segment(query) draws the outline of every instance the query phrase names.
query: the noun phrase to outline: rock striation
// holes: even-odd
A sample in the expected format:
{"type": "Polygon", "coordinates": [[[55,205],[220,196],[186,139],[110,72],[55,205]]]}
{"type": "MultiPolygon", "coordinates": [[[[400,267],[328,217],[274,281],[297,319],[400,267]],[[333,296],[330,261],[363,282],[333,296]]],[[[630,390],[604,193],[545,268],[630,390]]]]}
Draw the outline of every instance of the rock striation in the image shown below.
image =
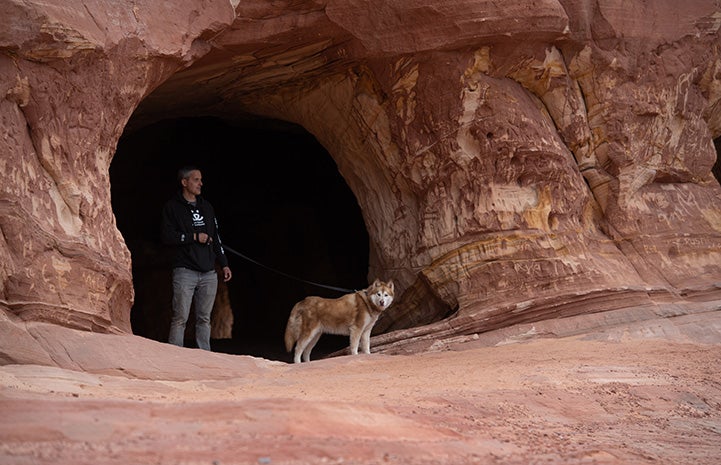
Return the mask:
{"type": "Polygon", "coordinates": [[[607,324],[593,314],[623,311],[626,320],[715,311],[721,308],[721,188],[712,173],[716,155],[713,140],[721,135],[721,13],[718,1],[648,2],[549,0],[478,1],[376,0],[314,0],[287,2],[201,0],[181,2],[70,0],[60,6],[34,1],[0,4],[0,114],[3,120],[0,150],[4,180],[0,188],[0,359],[6,362],[44,361],[51,346],[19,352],[18,341],[35,348],[32,325],[40,322],[89,331],[128,333],[133,293],[129,253],[115,225],[110,200],[109,167],[122,130],[172,116],[213,115],[228,119],[275,118],[302,125],[328,150],[361,206],[371,245],[369,277],[393,278],[403,295],[379,326],[378,349],[392,353],[422,341],[458,337],[535,321],[575,317],[579,328],[607,324]]]}

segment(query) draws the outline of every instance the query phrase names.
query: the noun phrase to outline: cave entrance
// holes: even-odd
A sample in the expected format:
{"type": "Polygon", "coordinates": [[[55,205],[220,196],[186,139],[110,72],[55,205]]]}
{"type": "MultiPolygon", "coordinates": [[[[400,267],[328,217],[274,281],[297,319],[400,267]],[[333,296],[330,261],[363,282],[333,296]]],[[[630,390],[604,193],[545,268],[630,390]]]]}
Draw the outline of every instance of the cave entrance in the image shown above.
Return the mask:
{"type": "MultiPolygon", "coordinates": [[[[122,134],[110,170],[112,203],[118,226],[132,255],[135,302],[131,311],[131,321],[134,334],[163,342],[167,340],[171,309],[170,252],[160,241],[160,215],[163,205],[177,189],[176,170],[187,163],[198,166],[203,174],[203,195],[213,204],[219,221],[221,238],[226,245],[270,267],[309,281],[353,289],[366,287],[368,268],[368,235],[356,200],[331,157],[312,135],[299,126],[281,121],[260,119],[236,122],[207,117],[166,120],[122,134]]],[[[277,274],[229,253],[230,265],[234,275],[227,288],[234,319],[231,338],[211,340],[213,351],[256,356],[289,362],[283,343],[285,324],[293,304],[309,295],[337,297],[342,293],[321,288],[277,274]]],[[[312,355],[316,358],[347,346],[347,337],[324,335],[312,355]]]]}

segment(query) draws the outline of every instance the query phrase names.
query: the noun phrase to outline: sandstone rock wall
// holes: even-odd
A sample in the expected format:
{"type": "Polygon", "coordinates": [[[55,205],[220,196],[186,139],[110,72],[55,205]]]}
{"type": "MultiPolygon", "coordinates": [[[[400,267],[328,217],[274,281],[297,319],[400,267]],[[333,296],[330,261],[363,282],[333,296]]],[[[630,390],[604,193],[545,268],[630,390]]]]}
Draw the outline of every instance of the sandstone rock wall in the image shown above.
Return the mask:
{"type": "Polygon", "coordinates": [[[138,102],[168,76],[207,50],[200,37],[232,19],[232,8],[221,1],[204,5],[191,1],[179,6],[194,20],[183,21],[165,6],[148,1],[131,4],[96,1],[73,1],[60,4],[2,2],[0,6],[2,25],[0,36],[0,102],[3,121],[0,150],[5,180],[0,188],[0,227],[2,231],[0,285],[3,307],[23,320],[46,321],[89,330],[129,331],[129,311],[133,296],[129,254],[117,229],[110,203],[109,167],[117,141],[138,102]]]}
{"type": "Polygon", "coordinates": [[[109,196],[108,168],[116,142],[134,110],[132,124],[139,125],[169,116],[212,114],[231,119],[259,116],[285,119],[302,125],[327,148],[361,205],[371,242],[371,276],[393,277],[405,293],[378,329],[399,329],[454,317],[418,330],[399,331],[383,341],[392,345],[414,337],[442,337],[488,330],[516,323],[625,308],[653,307],[662,314],[693,311],[699,300],[717,309],[721,298],[721,188],[710,172],[716,157],[712,139],[721,135],[721,14],[718,1],[671,2],[571,1],[404,1],[181,2],[168,9],[148,0],[124,4],[77,0],[55,7],[33,2],[1,6],[8,25],[0,34],[3,134],[0,151],[8,181],[2,187],[1,304],[11,317],[90,329],[127,331],[132,294],[128,253],[114,225],[109,196]]]}

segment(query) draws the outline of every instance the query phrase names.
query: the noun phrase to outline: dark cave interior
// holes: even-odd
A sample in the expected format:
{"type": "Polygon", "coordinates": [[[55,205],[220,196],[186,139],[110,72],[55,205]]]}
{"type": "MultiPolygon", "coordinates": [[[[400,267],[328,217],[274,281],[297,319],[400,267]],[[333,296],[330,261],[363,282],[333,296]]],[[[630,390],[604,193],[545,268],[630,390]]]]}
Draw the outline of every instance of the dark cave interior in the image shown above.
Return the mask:
{"type": "MultiPolygon", "coordinates": [[[[135,301],[131,311],[133,334],[161,341],[167,340],[172,292],[170,282],[170,250],[160,242],[160,213],[164,204],[177,190],[177,169],[188,164],[198,166],[203,173],[203,196],[213,204],[219,223],[221,237],[227,246],[267,266],[308,281],[351,289],[366,288],[368,267],[368,236],[357,201],[338,171],[333,159],[312,135],[299,126],[276,120],[250,119],[238,123],[209,117],[165,120],[122,135],[110,169],[112,204],[118,226],[132,255],[135,301]]],[[[273,272],[229,253],[233,278],[227,286],[234,319],[232,339],[211,340],[212,351],[250,355],[276,360],[291,361],[282,343],[285,325],[292,306],[308,294],[336,298],[343,293],[318,287],[273,272]]],[[[347,336],[323,335],[311,356],[315,359],[348,346],[347,336]]]]}

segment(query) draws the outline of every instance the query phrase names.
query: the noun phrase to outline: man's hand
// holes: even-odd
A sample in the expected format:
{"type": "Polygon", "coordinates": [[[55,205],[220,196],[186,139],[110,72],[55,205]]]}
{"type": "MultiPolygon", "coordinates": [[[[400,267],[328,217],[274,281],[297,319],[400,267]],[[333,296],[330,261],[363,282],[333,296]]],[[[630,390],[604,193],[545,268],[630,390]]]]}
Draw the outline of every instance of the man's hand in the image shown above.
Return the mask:
{"type": "Polygon", "coordinates": [[[223,276],[224,282],[228,282],[232,277],[232,273],[229,267],[225,266],[227,267],[223,267],[222,272],[223,270],[223,276]]]}
{"type": "Polygon", "coordinates": [[[208,244],[212,243],[212,237],[211,237],[206,233],[201,232],[197,234],[197,241],[202,244],[208,244]]]}

